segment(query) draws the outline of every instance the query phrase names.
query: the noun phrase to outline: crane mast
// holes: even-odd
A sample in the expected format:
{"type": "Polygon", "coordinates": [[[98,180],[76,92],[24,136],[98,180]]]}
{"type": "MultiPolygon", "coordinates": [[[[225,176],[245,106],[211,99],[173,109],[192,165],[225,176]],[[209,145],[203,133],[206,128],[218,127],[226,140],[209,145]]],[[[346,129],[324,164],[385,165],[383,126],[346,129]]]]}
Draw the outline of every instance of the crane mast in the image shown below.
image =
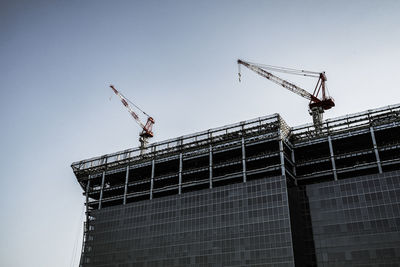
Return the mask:
{"type": "Polygon", "coordinates": [[[153,118],[146,113],[137,106],[130,101],[124,96],[112,85],[110,85],[110,87],[113,91],[120,99],[122,103],[127,109],[130,114],[135,120],[139,125],[141,127],[142,131],[139,135],[140,147],[141,154],[144,154],[143,153],[146,148],[148,143],[148,139],[153,137],[154,135],[152,131],[152,127],[155,122],[153,118]],[[143,113],[143,114],[147,116],[147,120],[145,124],[142,123],[139,117],[135,111],[133,109],[129,103],[130,103],[143,113]]]}
{"type": "Polygon", "coordinates": [[[302,70],[298,70],[254,63],[247,62],[239,59],[237,62],[239,67],[239,81],[241,81],[241,77],[240,66],[242,65],[248,68],[261,76],[270,80],[275,83],[304,98],[309,100],[309,112],[312,117],[316,132],[319,133],[322,131],[323,115],[324,111],[329,109],[335,106],[333,98],[329,97],[326,92],[325,81],[328,81],[324,72],[315,72],[302,70]],[[285,73],[318,78],[318,81],[313,93],[312,94],[296,85],[281,78],[271,73],[266,70],[271,70],[285,73]],[[322,97],[320,98],[317,96],[321,93],[322,97]]]}

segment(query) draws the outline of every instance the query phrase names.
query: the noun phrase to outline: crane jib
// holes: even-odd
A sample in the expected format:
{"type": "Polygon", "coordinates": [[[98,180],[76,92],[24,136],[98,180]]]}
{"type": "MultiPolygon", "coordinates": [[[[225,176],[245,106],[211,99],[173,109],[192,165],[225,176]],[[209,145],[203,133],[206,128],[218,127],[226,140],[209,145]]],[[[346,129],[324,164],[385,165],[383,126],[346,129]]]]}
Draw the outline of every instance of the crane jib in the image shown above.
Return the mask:
{"type": "Polygon", "coordinates": [[[323,124],[323,116],[324,110],[327,110],[335,106],[333,98],[329,97],[327,94],[325,83],[327,79],[325,74],[323,71],[322,73],[299,70],[274,66],[257,64],[243,61],[239,59],[237,62],[239,66],[239,79],[240,77],[240,65],[243,65],[261,76],[266,78],[299,95],[306,99],[310,100],[309,105],[309,112],[313,119],[315,130],[318,134],[322,132],[323,124]],[[281,72],[288,74],[300,75],[318,78],[318,81],[312,94],[305,90],[289,82],[284,80],[277,76],[267,71],[266,69],[274,71],[281,72]],[[317,96],[321,93],[322,97],[320,98],[317,96]]]}
{"type": "Polygon", "coordinates": [[[151,117],[128,99],[124,96],[112,85],[110,85],[110,86],[113,91],[120,99],[122,103],[127,109],[130,114],[140,126],[142,129],[142,133],[139,135],[142,137],[141,142],[141,147],[145,146],[144,145],[147,141],[146,139],[154,136],[152,131],[152,127],[155,122],[153,118],[151,117]],[[147,121],[145,126],[141,121],[139,117],[136,113],[132,108],[133,105],[135,107],[142,112],[147,116],[147,121]],[[129,104],[130,102],[132,106],[129,104]]]}
{"type": "MultiPolygon", "coordinates": [[[[268,79],[297,94],[311,101],[311,103],[319,103],[324,102],[328,103],[333,103],[332,100],[328,101],[329,97],[325,96],[325,85],[324,83],[327,79],[325,73],[323,72],[320,73],[302,70],[297,71],[302,73],[305,72],[312,74],[319,74],[318,76],[312,75],[310,77],[319,77],[319,83],[322,88],[322,99],[319,99],[318,96],[319,91],[318,90],[315,96],[304,89],[289,82],[271,73],[264,69],[261,64],[256,64],[248,62],[238,59],[237,63],[240,65],[243,65],[263,77],[268,79]]],[[[292,73],[297,70],[280,67],[273,67],[277,69],[279,68],[292,71],[291,75],[295,73],[292,73]]],[[[325,109],[332,107],[332,104],[329,107],[325,104],[323,108],[325,109]]]]}

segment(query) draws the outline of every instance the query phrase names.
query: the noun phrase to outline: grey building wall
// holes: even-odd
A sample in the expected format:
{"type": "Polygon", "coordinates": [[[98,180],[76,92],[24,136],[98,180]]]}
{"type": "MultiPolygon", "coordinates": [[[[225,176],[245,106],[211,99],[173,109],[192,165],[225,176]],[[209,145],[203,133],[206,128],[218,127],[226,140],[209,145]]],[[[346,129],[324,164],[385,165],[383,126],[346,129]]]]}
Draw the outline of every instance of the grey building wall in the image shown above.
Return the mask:
{"type": "Polygon", "coordinates": [[[317,266],[400,266],[400,171],[351,178],[334,182],[326,182],[306,186],[306,194],[308,198],[312,229],[314,240],[317,266]]]}
{"type": "Polygon", "coordinates": [[[234,184],[177,195],[116,206],[93,211],[92,216],[96,219],[91,222],[91,230],[87,240],[84,266],[113,266],[117,267],[138,266],[294,266],[294,260],[286,180],[283,176],[269,178],[234,184]]]}

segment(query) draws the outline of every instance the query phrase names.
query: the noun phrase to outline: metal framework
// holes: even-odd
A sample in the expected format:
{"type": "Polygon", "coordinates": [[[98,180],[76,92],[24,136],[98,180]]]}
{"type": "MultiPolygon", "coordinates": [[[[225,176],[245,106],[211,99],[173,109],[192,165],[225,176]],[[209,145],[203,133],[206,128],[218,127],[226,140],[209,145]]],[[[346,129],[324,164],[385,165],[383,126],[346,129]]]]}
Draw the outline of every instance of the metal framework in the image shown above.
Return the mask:
{"type": "Polygon", "coordinates": [[[290,128],[278,114],[259,118],[213,129],[149,145],[142,156],[139,148],[130,149],[73,163],[72,168],[86,196],[87,219],[85,225],[84,243],[90,236],[91,210],[118,205],[124,205],[128,203],[198,190],[207,189],[234,183],[244,183],[251,180],[283,175],[290,186],[343,179],[356,176],[400,169],[400,104],[331,119],[324,121],[322,129],[317,135],[313,124],[309,124],[290,128]]]}

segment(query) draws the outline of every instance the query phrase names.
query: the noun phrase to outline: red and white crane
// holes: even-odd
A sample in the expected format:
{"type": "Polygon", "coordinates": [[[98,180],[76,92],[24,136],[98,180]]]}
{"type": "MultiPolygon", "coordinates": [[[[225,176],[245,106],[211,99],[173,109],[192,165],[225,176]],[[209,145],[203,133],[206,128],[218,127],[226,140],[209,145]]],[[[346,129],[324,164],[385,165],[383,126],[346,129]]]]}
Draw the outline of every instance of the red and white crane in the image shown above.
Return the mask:
{"type": "Polygon", "coordinates": [[[148,139],[153,137],[154,135],[152,131],[153,124],[155,123],[154,119],[136,105],[130,101],[112,85],[110,85],[110,87],[113,91],[120,99],[122,103],[127,109],[130,114],[135,120],[139,125],[141,127],[142,131],[139,135],[141,137],[139,137],[141,153],[143,153],[148,143],[148,139]],[[144,114],[147,118],[147,123],[143,124],[140,119],[136,112],[133,110],[132,106],[133,106],[144,114]]]}
{"type": "Polygon", "coordinates": [[[329,109],[335,106],[334,99],[328,95],[325,83],[327,80],[325,72],[317,72],[293,69],[247,62],[242,60],[238,59],[239,73],[239,82],[241,79],[240,64],[255,72],[261,76],[266,78],[299,95],[309,100],[309,112],[312,117],[315,128],[317,132],[321,132],[322,128],[323,116],[324,111],[329,109]],[[317,84],[312,94],[290,82],[289,82],[278,77],[268,71],[275,71],[284,73],[319,78],[317,84]]]}

